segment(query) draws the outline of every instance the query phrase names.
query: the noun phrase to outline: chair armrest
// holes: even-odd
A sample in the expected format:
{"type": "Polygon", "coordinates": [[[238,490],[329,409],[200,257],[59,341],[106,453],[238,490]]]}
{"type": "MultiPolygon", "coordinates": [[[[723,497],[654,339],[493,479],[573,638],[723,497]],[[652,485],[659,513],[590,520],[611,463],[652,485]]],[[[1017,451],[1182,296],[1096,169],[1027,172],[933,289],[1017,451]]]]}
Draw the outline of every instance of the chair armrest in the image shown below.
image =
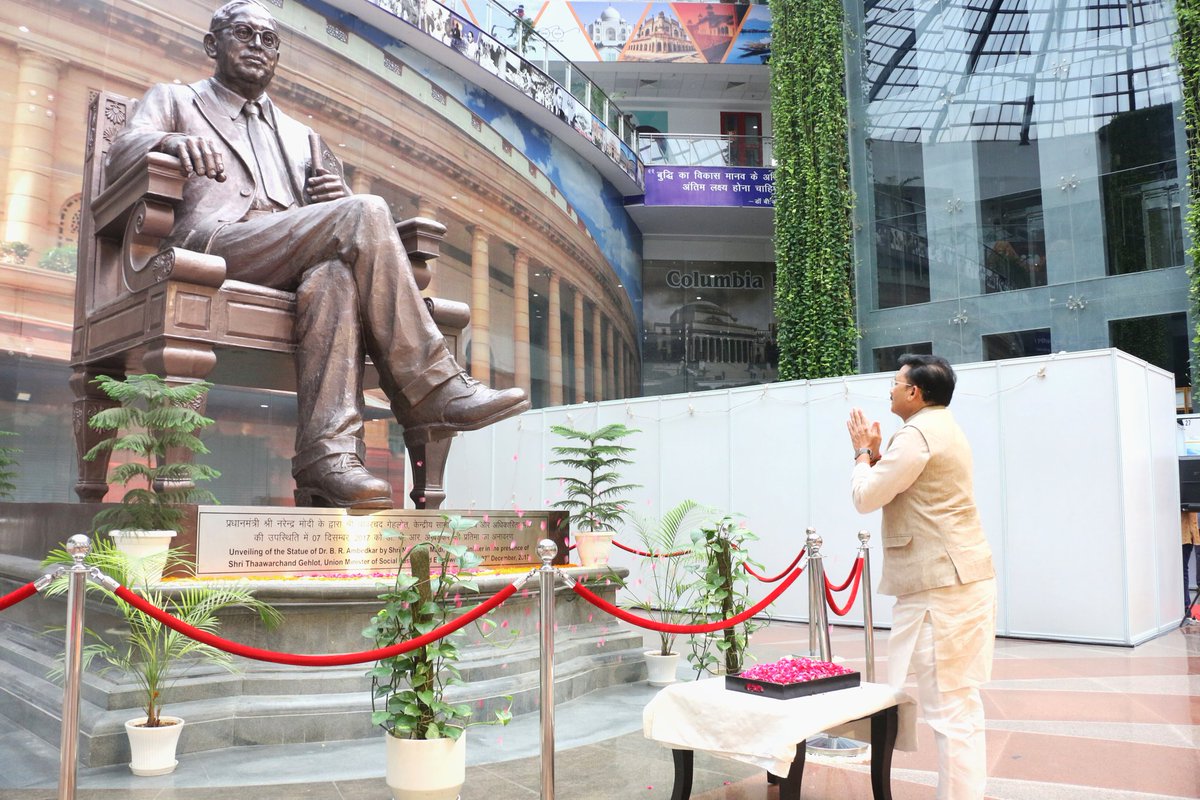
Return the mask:
{"type": "Polygon", "coordinates": [[[185,178],[180,172],[180,162],[176,157],[161,153],[151,152],[141,162],[113,180],[108,185],[93,201],[92,210],[96,234],[110,238],[121,238],[130,216],[140,202],[147,200],[157,201],[172,206],[181,201],[185,178]]]}
{"type": "Polygon", "coordinates": [[[409,257],[418,288],[422,290],[428,287],[432,276],[430,263],[440,255],[440,245],[446,234],[446,226],[430,218],[416,217],[396,223],[397,232],[409,257]]]}
{"type": "Polygon", "coordinates": [[[180,160],[167,154],[152,152],[136,165],[114,179],[91,205],[97,236],[120,242],[122,284],[134,292],[169,278],[211,287],[220,287],[225,278],[226,266],[223,258],[163,245],[163,239],[170,234],[174,224],[175,207],[182,199],[185,177],[180,173],[180,160]]]}

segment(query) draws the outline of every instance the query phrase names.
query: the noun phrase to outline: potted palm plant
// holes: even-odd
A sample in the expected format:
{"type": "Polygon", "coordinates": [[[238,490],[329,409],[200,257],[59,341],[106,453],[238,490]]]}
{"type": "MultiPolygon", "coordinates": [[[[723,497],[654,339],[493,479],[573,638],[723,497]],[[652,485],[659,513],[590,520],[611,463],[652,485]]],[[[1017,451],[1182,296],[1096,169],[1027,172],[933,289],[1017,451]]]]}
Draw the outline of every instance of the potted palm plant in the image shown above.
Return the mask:
{"type": "Polygon", "coordinates": [[[184,513],[181,503],[216,502],[211,492],[196,488],[195,483],[218,477],[220,473],[209,466],[168,458],[172,453],[205,454],[209,452],[196,433],[214,422],[194,410],[212,385],[202,381],[172,386],[155,374],[133,374],[123,380],[101,375],[94,381],[98,387],[119,405],[96,412],[89,421],[90,427],[112,433],[83,456],[90,461],[105,452],[129,454],[132,458],[111,470],[110,480],[128,488],[119,506],[100,511],[92,521],[98,533],[107,533],[120,548],[141,560],[151,577],[160,576],[171,539],[181,530],[184,513]]]}
{"type": "MultiPolygon", "coordinates": [[[[115,643],[89,630],[89,642],[80,653],[85,669],[98,658],[104,673],[114,671],[135,681],[141,697],[142,716],[125,722],[131,753],[130,769],[135,775],[148,776],[171,773],[177,764],[175,753],[185,720],[163,713],[171,689],[186,673],[186,666],[201,663],[233,671],[232,656],[208,644],[204,644],[178,632],[121,599],[104,586],[89,582],[88,591],[101,592],[114,606],[126,625],[115,643]]],[[[119,549],[112,541],[99,538],[94,541],[87,562],[154,605],[193,626],[214,634],[221,626],[220,612],[242,608],[257,614],[266,627],[275,627],[281,618],[277,610],[255,598],[247,586],[230,582],[184,585],[168,590],[161,584],[149,585],[137,558],[119,549]]],[[[179,549],[167,552],[167,562],[172,571],[185,577],[191,574],[192,564],[179,549]]],[[[60,547],[47,556],[46,565],[73,564],[73,557],[60,547]]],[[[49,594],[64,594],[68,584],[65,578],[51,584],[49,594]]]]}
{"type": "MultiPolygon", "coordinates": [[[[463,683],[458,669],[459,649],[449,636],[427,645],[380,661],[368,673],[372,683],[372,722],[384,729],[387,752],[386,780],[394,800],[455,800],[465,779],[465,730],[473,715],[470,705],[446,702],[446,689],[463,683]]],[[[384,603],[363,633],[380,648],[415,638],[444,625],[450,618],[456,594],[478,591],[471,574],[483,560],[467,546],[454,541],[458,534],[475,526],[479,521],[444,515],[445,526],[428,541],[415,544],[400,555],[396,577],[379,597],[384,603]]],[[[497,711],[492,723],[506,724],[512,716],[510,710],[497,711]]],[[[401,538],[403,534],[389,529],[383,533],[386,538],[401,538]]]]}
{"type": "Polygon", "coordinates": [[[626,457],[633,452],[633,448],[619,443],[623,438],[640,431],[615,422],[594,431],[583,431],[560,425],[551,426],[552,432],[569,440],[583,443],[553,446],[552,451],[557,457],[549,463],[573,468],[577,474],[550,477],[562,483],[566,498],[553,503],[553,507],[568,511],[582,566],[605,566],[608,562],[608,554],[616,527],[626,518],[625,504],[627,493],[639,485],[623,483],[618,467],[633,463],[626,457]]]}
{"type": "MultiPolygon", "coordinates": [[[[689,622],[694,617],[694,600],[696,555],[692,552],[693,532],[697,530],[711,510],[691,500],[684,500],[658,519],[634,514],[632,521],[638,540],[649,558],[649,578],[641,582],[646,588],[645,596],[641,597],[626,584],[625,588],[634,599],[632,605],[644,611],[648,617],[662,623],[679,624],[689,622]]],[[[674,682],[680,655],[674,648],[678,633],[659,631],[659,648],[645,652],[649,684],[655,686],[662,686],[674,682]]]]}

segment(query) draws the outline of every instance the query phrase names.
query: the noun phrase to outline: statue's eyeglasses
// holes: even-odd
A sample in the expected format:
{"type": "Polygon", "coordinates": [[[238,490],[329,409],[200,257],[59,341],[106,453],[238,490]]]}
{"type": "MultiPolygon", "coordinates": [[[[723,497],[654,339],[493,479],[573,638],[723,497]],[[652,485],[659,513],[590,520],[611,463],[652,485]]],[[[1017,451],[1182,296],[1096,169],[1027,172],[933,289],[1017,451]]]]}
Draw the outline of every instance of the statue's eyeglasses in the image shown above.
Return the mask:
{"type": "Polygon", "coordinates": [[[275,32],[268,30],[258,30],[247,24],[240,23],[213,28],[210,32],[215,33],[226,29],[230,29],[234,38],[242,43],[251,43],[257,35],[263,48],[269,50],[277,50],[282,42],[275,32]]]}

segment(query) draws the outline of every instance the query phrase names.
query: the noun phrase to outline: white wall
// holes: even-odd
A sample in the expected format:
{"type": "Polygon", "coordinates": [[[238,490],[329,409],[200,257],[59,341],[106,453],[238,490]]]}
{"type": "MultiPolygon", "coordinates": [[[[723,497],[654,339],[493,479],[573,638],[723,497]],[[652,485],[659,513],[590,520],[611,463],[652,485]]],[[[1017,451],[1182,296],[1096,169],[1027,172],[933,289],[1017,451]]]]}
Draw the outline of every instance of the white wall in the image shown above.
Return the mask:
{"type": "MultiPolygon", "coordinates": [[[[996,559],[1000,601],[998,629],[1002,635],[1132,645],[1177,626],[1181,584],[1173,379],[1169,373],[1113,349],[1051,356],[956,366],[958,384],[952,408],[973,445],[977,501],[996,559]]],[[[857,550],[857,530],[870,530],[874,578],[880,575],[879,513],[859,516],[850,504],[848,484],[853,461],[844,422],[851,407],[860,406],[890,434],[899,422],[889,414],[889,373],[545,409],[460,437],[451,450],[446,508],[469,509],[545,508],[561,497],[549,449],[559,441],[548,429],[554,423],[589,429],[619,421],[641,430],[627,441],[638,450],[624,476],[644,487],[633,492],[634,506],[642,513],[658,513],[686,498],[744,515],[747,524],[760,538],[753,555],[771,575],[786,567],[802,545],[806,526],[823,535],[826,573],[838,583],[848,574],[857,550]]],[[[798,584],[777,601],[772,613],[776,618],[807,619],[807,591],[798,584]]],[[[890,623],[890,598],[875,597],[875,620],[890,623]]],[[[641,560],[618,551],[614,562],[638,571],[641,560]]],[[[844,619],[862,624],[860,603],[844,619]]],[[[761,597],[771,587],[755,583],[761,597]]]]}

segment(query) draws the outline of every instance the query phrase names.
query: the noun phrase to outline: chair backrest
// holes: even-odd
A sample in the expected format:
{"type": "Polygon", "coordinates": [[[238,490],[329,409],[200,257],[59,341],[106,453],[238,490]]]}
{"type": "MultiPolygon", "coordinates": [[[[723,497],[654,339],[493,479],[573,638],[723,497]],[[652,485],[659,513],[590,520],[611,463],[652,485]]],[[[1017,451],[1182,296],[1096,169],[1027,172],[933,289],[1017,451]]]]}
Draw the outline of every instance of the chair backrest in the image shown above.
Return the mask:
{"type": "Polygon", "coordinates": [[[87,137],[85,152],[78,249],[78,269],[75,314],[75,323],[77,332],[87,316],[97,307],[118,297],[120,276],[117,270],[105,270],[100,267],[103,258],[115,262],[119,255],[119,243],[96,239],[91,204],[104,188],[104,162],[114,137],[124,128],[136,102],[130,98],[110,92],[90,92],[86,125],[87,137]]]}

